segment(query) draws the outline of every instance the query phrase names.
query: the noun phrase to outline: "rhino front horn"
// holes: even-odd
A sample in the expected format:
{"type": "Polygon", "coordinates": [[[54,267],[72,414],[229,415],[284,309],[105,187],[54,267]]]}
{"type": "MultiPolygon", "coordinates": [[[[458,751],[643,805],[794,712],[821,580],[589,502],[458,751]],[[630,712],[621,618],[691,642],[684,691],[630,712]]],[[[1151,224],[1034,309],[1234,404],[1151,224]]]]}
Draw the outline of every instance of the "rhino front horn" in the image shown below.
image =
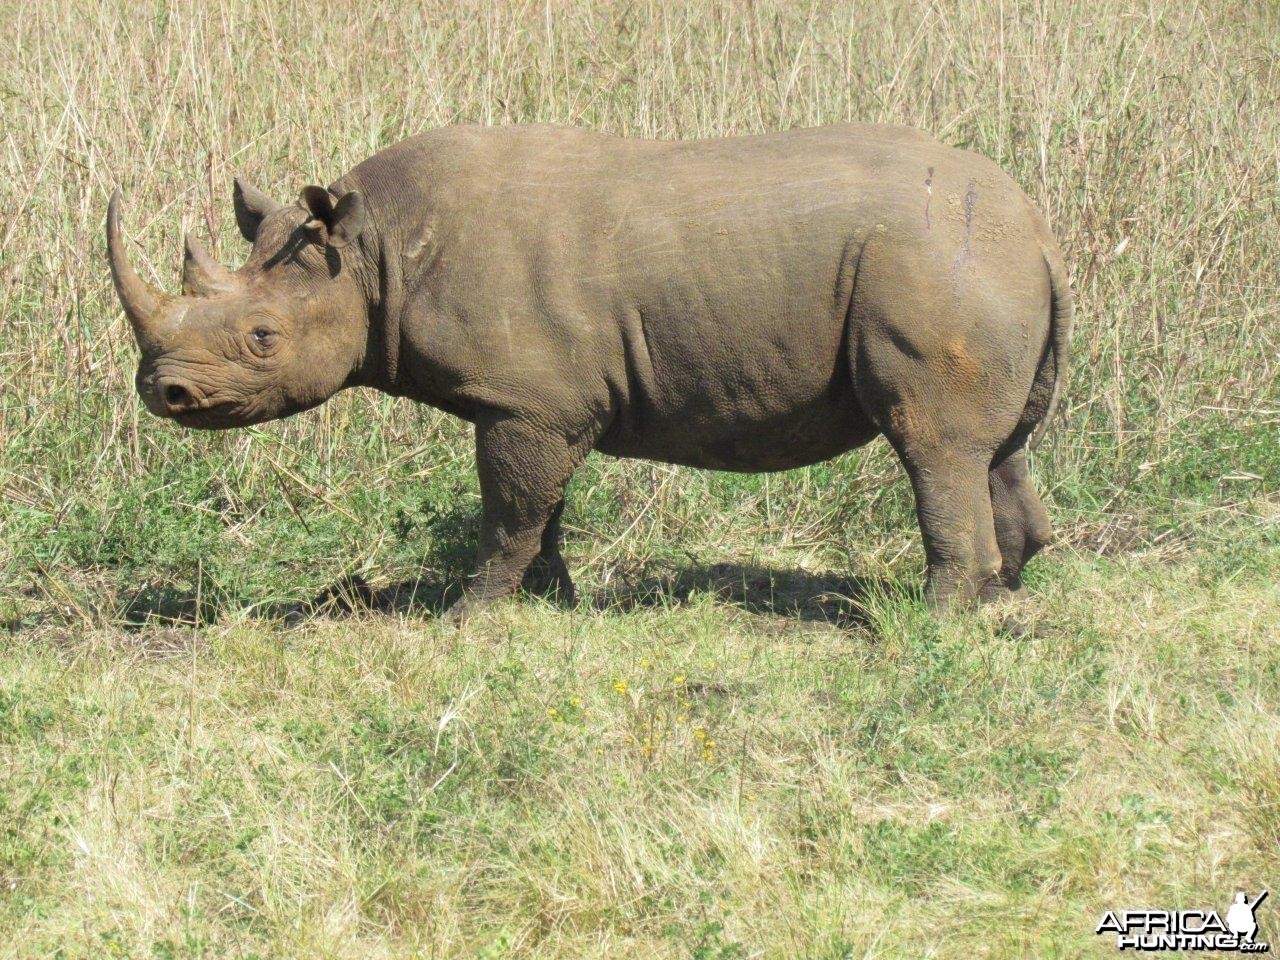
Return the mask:
{"type": "Polygon", "coordinates": [[[185,248],[182,285],[184,296],[207,296],[229,292],[235,287],[234,275],[211,256],[193,232],[188,231],[185,236],[185,248]]]}
{"type": "Polygon", "coordinates": [[[119,223],[120,192],[118,187],[113,193],[109,203],[107,221],[107,240],[109,261],[116,291],[141,347],[152,339],[154,323],[159,309],[168,298],[165,294],[142,279],[131,266],[126,253],[119,223]]]}

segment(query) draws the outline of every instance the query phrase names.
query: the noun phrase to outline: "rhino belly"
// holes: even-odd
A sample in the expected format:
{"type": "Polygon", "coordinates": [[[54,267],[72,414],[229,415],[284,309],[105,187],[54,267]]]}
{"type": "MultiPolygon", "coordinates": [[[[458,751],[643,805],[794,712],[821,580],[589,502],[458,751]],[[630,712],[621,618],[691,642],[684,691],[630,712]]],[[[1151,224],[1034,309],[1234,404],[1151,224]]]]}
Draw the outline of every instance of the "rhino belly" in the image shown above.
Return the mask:
{"type": "Polygon", "coordinates": [[[860,408],[851,390],[764,418],[721,417],[706,409],[691,409],[673,417],[649,412],[623,418],[597,443],[597,449],[611,455],[646,459],[708,469],[750,472],[786,470],[821,462],[869,442],[880,432],[860,408]]]}

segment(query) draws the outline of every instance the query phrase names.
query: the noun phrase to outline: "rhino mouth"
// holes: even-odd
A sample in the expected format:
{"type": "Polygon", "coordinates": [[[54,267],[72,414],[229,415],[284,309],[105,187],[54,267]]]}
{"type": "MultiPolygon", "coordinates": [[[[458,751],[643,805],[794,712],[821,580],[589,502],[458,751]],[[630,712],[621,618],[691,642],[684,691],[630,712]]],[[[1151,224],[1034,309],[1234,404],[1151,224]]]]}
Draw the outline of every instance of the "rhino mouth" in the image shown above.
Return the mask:
{"type": "Polygon", "coordinates": [[[261,420],[237,412],[237,405],[229,401],[207,404],[196,409],[171,414],[170,418],[181,427],[193,429],[218,430],[253,425],[261,420]]]}

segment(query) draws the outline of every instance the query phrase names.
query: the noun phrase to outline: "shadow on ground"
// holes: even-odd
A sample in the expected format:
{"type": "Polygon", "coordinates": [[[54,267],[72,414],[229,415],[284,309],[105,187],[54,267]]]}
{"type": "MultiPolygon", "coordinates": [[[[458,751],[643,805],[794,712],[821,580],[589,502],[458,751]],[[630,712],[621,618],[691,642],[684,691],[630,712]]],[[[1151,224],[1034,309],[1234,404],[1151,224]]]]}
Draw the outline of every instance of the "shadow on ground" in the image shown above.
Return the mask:
{"type": "MultiPolygon", "coordinates": [[[[222,598],[203,596],[179,586],[147,582],[135,588],[117,591],[108,601],[78,616],[73,609],[54,606],[34,612],[4,627],[13,633],[42,624],[81,620],[133,631],[158,627],[196,627],[215,623],[233,610],[262,619],[290,624],[315,619],[340,619],[369,612],[429,619],[440,616],[460,594],[463,579],[437,570],[432,575],[383,584],[372,584],[358,572],[342,577],[308,600],[247,606],[222,598]]],[[[753,614],[803,620],[849,628],[867,624],[866,599],[889,589],[886,581],[831,572],[818,573],[734,563],[708,565],[700,564],[671,569],[639,568],[608,587],[587,593],[586,606],[596,612],[613,613],[689,604],[697,595],[712,593],[721,603],[733,605],[753,614]]]]}
{"type": "MultiPolygon", "coordinates": [[[[859,626],[867,622],[866,597],[889,589],[887,581],[830,573],[814,573],[730,563],[698,565],[657,573],[643,571],[621,586],[596,592],[586,603],[596,612],[618,612],[689,603],[697,594],[713,593],[720,602],[731,604],[755,614],[795,618],[844,626],[859,626]]],[[[441,583],[416,579],[374,588],[356,576],[329,587],[308,605],[318,615],[364,610],[396,614],[438,616],[459,593],[460,581],[441,583]]]]}
{"type": "Polygon", "coordinates": [[[187,626],[196,626],[203,623],[217,622],[220,605],[211,599],[200,597],[193,591],[172,585],[147,583],[137,589],[123,592],[117,597],[117,611],[115,619],[124,629],[139,629],[159,623],[187,626]]]}
{"type": "MultiPolygon", "coordinates": [[[[767,568],[751,565],[724,563],[711,565],[698,565],[657,573],[642,571],[619,587],[598,591],[586,601],[589,608],[599,612],[619,612],[687,604],[698,594],[711,593],[721,602],[739,607],[753,614],[799,619],[850,628],[867,624],[866,597],[889,589],[886,581],[838,574],[767,568]]],[[[437,582],[419,579],[374,587],[355,575],[332,585],[307,604],[261,612],[266,616],[288,620],[310,616],[337,617],[359,612],[374,612],[412,616],[439,616],[460,593],[460,581],[437,582]]]]}
{"type": "Polygon", "coordinates": [[[370,585],[363,576],[357,574],[343,578],[327,587],[307,603],[265,611],[262,615],[291,621],[301,618],[322,617],[335,619],[365,612],[434,618],[440,616],[461,593],[461,581],[453,577],[440,580],[419,578],[378,586],[370,585]]]}
{"type": "Polygon", "coordinates": [[[887,581],[832,572],[815,573],[803,570],[770,568],[738,563],[720,563],[711,565],[696,565],[653,575],[602,593],[592,601],[595,609],[627,611],[638,608],[687,603],[698,593],[712,593],[722,602],[738,606],[753,614],[793,618],[847,628],[864,626],[869,618],[865,603],[867,598],[890,589],[887,581]]]}

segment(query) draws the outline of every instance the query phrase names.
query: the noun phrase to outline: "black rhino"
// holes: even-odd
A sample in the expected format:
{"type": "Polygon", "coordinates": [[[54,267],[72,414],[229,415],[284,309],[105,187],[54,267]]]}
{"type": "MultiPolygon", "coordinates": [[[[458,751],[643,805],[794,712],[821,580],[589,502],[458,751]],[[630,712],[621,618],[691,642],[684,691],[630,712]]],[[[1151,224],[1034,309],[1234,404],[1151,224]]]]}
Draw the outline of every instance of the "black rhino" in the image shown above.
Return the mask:
{"type": "Polygon", "coordinates": [[[566,484],[589,451],[735,471],[783,470],[824,460],[885,434],[913,482],[928,565],[928,596],[934,604],[994,597],[1019,589],[1022,566],[1051,537],[1048,516],[1030,481],[1023,448],[1053,414],[1067,365],[1072,309],[1064,263],[1047,224],[1018,186],[992,162],[900,126],[844,125],[743,137],[676,142],[624,139],[562,126],[439,128],[386,148],[327,187],[306,186],[295,204],[279,204],[239,180],[234,191],[235,218],[253,250],[240,270],[227,270],[188,235],[181,297],[155,290],[130,268],[120,230],[118,190],[108,209],[108,248],[115,285],[142,352],[136,385],[149,411],[189,428],[230,428],[278,418],[315,406],[345,387],[363,385],[433,405],[474,422],[483,508],[475,575],[450,613],[457,622],[485,602],[512,593],[531,565],[568,597],[573,587],[559,548],[559,523],[566,484]]]}

